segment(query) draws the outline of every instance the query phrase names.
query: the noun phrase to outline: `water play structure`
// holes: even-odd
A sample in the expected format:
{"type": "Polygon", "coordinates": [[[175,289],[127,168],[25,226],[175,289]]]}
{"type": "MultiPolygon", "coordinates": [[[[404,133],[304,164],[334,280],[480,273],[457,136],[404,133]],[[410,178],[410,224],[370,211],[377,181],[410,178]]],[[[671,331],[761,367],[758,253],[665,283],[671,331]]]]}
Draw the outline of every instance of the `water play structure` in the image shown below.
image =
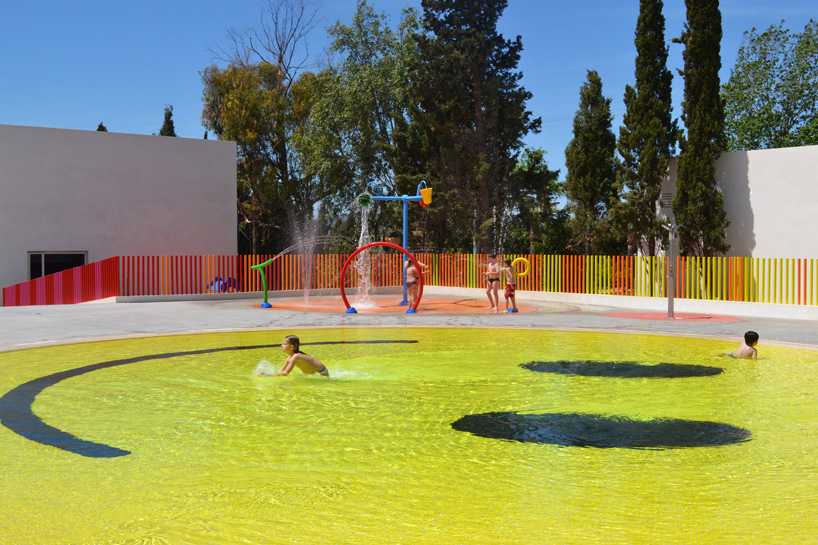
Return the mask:
{"type": "MultiPolygon", "coordinates": [[[[417,187],[417,194],[414,196],[409,196],[405,194],[401,196],[386,196],[382,185],[376,182],[370,182],[367,187],[370,193],[365,193],[359,196],[358,202],[364,207],[369,206],[369,201],[398,201],[402,202],[403,234],[402,242],[403,248],[408,250],[408,235],[409,231],[408,212],[408,208],[409,202],[418,202],[422,208],[429,205],[432,201],[432,188],[427,187],[426,182],[422,180],[417,187]]],[[[404,270],[403,277],[403,299],[398,304],[404,306],[409,304],[407,297],[406,276],[404,270]]],[[[420,269],[416,263],[419,271],[420,269]]]]}
{"type": "MultiPolygon", "coordinates": [[[[381,246],[395,249],[403,253],[414,265],[419,272],[422,269],[415,257],[407,250],[393,243],[383,241],[379,242],[373,242],[360,247],[352,253],[341,268],[341,276],[340,280],[341,294],[342,298],[347,309],[346,313],[354,314],[358,311],[348,303],[344,288],[345,282],[346,272],[354,257],[360,253],[369,249],[369,248],[381,246]]],[[[417,307],[422,297],[423,287],[423,275],[418,273],[418,296],[414,304],[406,311],[409,315],[417,312],[417,307]]],[[[404,298],[406,295],[405,274],[404,270],[404,298]]]]}

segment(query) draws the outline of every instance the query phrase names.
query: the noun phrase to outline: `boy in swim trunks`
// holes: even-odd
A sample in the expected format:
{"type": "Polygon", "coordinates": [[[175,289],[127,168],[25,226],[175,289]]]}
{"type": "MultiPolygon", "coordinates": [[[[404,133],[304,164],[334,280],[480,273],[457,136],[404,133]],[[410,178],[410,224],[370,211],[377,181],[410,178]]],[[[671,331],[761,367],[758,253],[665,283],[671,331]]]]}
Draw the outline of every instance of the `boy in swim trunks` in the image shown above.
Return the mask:
{"type": "Polygon", "coordinates": [[[759,339],[759,335],[753,331],[747,331],[744,336],[744,340],[736,350],[729,355],[735,358],[746,358],[756,360],[757,358],[757,351],[755,347],[759,339]]]}
{"type": "Polygon", "coordinates": [[[489,309],[499,310],[499,294],[498,294],[500,283],[500,268],[497,262],[496,254],[491,253],[488,257],[489,263],[486,270],[483,274],[486,279],[487,285],[486,293],[490,303],[489,309]]]}
{"type": "Polygon", "coordinates": [[[514,313],[518,312],[516,304],[515,294],[516,290],[516,277],[515,272],[512,266],[512,259],[504,259],[504,266],[503,271],[506,276],[506,286],[504,294],[506,305],[506,311],[514,313]],[[511,307],[509,307],[509,298],[511,301],[511,307]]]}
{"type": "Polygon", "coordinates": [[[317,373],[325,377],[329,377],[329,373],[326,367],[316,358],[308,355],[300,351],[300,340],[296,335],[291,335],[284,338],[281,349],[288,357],[281,370],[271,374],[260,372],[260,376],[286,376],[292,371],[294,367],[298,367],[304,374],[313,374],[317,373]]]}

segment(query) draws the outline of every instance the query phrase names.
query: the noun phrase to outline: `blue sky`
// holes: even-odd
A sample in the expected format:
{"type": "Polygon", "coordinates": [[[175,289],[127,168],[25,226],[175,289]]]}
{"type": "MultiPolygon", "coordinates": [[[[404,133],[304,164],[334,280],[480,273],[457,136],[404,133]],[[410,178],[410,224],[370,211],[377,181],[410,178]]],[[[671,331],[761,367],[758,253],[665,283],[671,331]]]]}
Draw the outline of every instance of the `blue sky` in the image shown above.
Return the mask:
{"type": "MultiPolygon", "coordinates": [[[[111,132],[152,134],[161,128],[165,104],[173,105],[175,129],[180,137],[203,138],[200,70],[215,62],[212,51],[227,44],[226,31],[258,22],[260,14],[260,0],[142,0],[138,2],[87,1],[49,1],[14,2],[7,0],[0,8],[0,124],[95,130],[101,120],[111,132]]],[[[622,97],[625,85],[633,82],[635,48],[633,43],[639,0],[511,0],[499,28],[508,39],[521,34],[524,49],[519,69],[524,73],[523,85],[534,94],[528,108],[543,120],[543,132],[527,136],[527,146],[545,148],[551,168],[559,168],[564,179],[564,150],[571,138],[571,123],[578,106],[579,89],[589,68],[600,72],[604,95],[613,99],[614,130],[617,134],[623,111],[622,97]]],[[[814,0],[721,0],[724,35],[722,43],[722,82],[727,80],[745,29],[765,29],[785,18],[787,27],[799,33],[811,17],[818,15],[814,0]]],[[[326,0],[322,12],[323,20],[310,37],[310,51],[320,53],[328,44],[324,27],[337,21],[349,23],[355,10],[356,0],[326,0]]],[[[666,40],[681,34],[685,17],[684,0],[665,0],[666,40]]],[[[369,0],[377,12],[387,12],[395,25],[403,6],[420,7],[420,0],[369,0]]],[[[682,68],[682,47],[671,43],[669,69],[682,68]]],[[[683,86],[680,77],[674,76],[674,115],[679,117],[683,86]]]]}

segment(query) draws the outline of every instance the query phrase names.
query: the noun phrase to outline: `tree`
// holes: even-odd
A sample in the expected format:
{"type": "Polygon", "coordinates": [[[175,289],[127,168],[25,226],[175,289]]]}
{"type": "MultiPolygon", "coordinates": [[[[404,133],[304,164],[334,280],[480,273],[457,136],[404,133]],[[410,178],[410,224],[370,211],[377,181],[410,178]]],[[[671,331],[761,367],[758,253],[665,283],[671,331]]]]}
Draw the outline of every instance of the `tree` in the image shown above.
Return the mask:
{"type": "Polygon", "coordinates": [[[760,35],[755,28],[745,33],[730,78],[720,89],[725,102],[725,126],[728,152],[818,144],[818,33],[818,23],[811,19],[801,34],[791,34],[789,29],[783,29],[783,19],[780,24],[771,26],[760,35]]]}
{"type": "Polygon", "coordinates": [[[252,251],[275,251],[283,248],[288,237],[293,242],[302,223],[312,223],[316,205],[321,196],[315,185],[316,179],[307,173],[301,157],[292,150],[294,133],[303,130],[308,123],[314,89],[314,74],[307,71],[309,57],[306,36],[318,23],[319,5],[311,0],[265,0],[258,25],[241,31],[229,30],[229,47],[217,54],[229,65],[224,69],[212,65],[202,73],[205,85],[203,123],[219,137],[238,141],[231,133],[240,139],[239,170],[242,181],[239,188],[239,215],[252,227],[251,242],[252,251]]]}
{"type": "Polygon", "coordinates": [[[103,132],[108,132],[107,128],[105,126],[102,122],[100,122],[96,130],[96,131],[103,132]]]}
{"type": "Polygon", "coordinates": [[[680,140],[680,154],[677,165],[677,191],[673,201],[673,210],[677,227],[681,255],[710,256],[729,251],[729,245],[725,242],[727,222],[723,196],[715,181],[715,163],[724,147],[724,108],[719,92],[720,44],[722,35],[721,18],[718,0],[686,0],[687,20],[683,36],[673,41],[686,45],[683,53],[684,69],[680,72],[685,82],[682,119],[688,132],[680,140]]]}
{"type": "Polygon", "coordinates": [[[244,235],[249,244],[248,250],[254,254],[279,249],[275,240],[281,236],[282,227],[280,219],[284,212],[279,188],[276,183],[275,161],[271,156],[276,143],[275,119],[282,108],[281,98],[276,89],[280,75],[276,68],[266,63],[242,67],[231,65],[224,69],[212,65],[203,71],[202,78],[204,85],[202,123],[220,139],[236,141],[237,147],[237,201],[240,233],[244,235]]]}
{"type": "MultiPolygon", "coordinates": [[[[367,189],[368,182],[377,181],[389,195],[398,191],[395,177],[396,165],[394,134],[398,123],[406,117],[408,105],[408,61],[417,51],[413,35],[419,27],[415,10],[406,9],[396,30],[391,29],[386,15],[376,13],[364,0],[360,0],[350,26],[337,22],[327,30],[333,40],[329,52],[337,59],[316,77],[316,101],[310,113],[309,127],[299,135],[295,145],[308,164],[308,170],[333,187],[333,195],[324,204],[339,215],[348,211],[350,200],[367,189]]],[[[370,210],[370,223],[374,232],[400,229],[401,213],[389,214],[390,206],[379,205],[370,210]]]]}
{"type": "Polygon", "coordinates": [[[626,111],[620,132],[617,148],[621,159],[616,166],[619,186],[625,188],[624,199],[617,208],[618,220],[622,225],[622,229],[646,250],[647,255],[655,255],[657,242],[665,238],[658,214],[658,205],[662,180],[666,175],[676,144],[678,130],[676,121],[672,119],[671,91],[672,75],[667,68],[668,48],[664,39],[665,22],[662,0],[641,0],[635,36],[637,55],[635,62],[635,87],[626,86],[624,100],[626,111]]]}
{"type": "Polygon", "coordinates": [[[429,211],[429,229],[436,233],[438,249],[443,240],[456,241],[457,250],[470,246],[485,252],[496,247],[501,220],[497,215],[509,188],[509,176],[516,164],[526,133],[538,131],[542,121],[526,110],[526,102],[533,95],[520,85],[521,74],[516,71],[522,49],[521,39],[507,40],[497,31],[497,24],[507,4],[507,0],[422,0],[424,31],[416,36],[419,52],[418,60],[410,65],[410,123],[400,128],[397,139],[402,156],[399,180],[409,186],[421,177],[435,187],[435,210],[429,211]]]}
{"type": "Polygon", "coordinates": [[[511,191],[506,202],[512,208],[510,216],[511,224],[503,251],[514,253],[541,253],[554,254],[563,253],[568,243],[567,211],[557,209],[557,198],[564,194],[564,186],[558,181],[559,171],[549,170],[544,150],[525,148],[510,176],[511,191]]]}
{"type": "Polygon", "coordinates": [[[166,105],[164,112],[164,119],[162,127],[160,128],[159,135],[164,136],[168,136],[175,137],[177,136],[175,132],[172,117],[173,108],[172,105],[166,105]]]}
{"type": "Polygon", "coordinates": [[[612,120],[610,109],[611,99],[603,96],[601,79],[596,71],[588,70],[587,80],[580,89],[580,105],[573,122],[573,137],[565,151],[565,162],[567,170],[565,185],[569,209],[572,214],[571,224],[575,245],[582,247],[586,255],[590,255],[601,246],[610,230],[608,211],[618,198],[618,192],[615,183],[615,167],[614,158],[616,140],[611,128],[612,120]]]}

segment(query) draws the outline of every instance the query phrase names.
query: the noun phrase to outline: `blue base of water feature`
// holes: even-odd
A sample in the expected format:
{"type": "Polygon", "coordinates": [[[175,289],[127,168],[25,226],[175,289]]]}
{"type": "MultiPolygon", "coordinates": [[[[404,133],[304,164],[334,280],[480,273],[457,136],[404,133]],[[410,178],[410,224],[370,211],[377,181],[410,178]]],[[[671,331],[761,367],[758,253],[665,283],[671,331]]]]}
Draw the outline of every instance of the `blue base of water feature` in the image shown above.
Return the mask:
{"type": "Polygon", "coordinates": [[[399,306],[405,306],[409,305],[409,302],[407,300],[403,300],[398,303],[399,306]]]}
{"type": "Polygon", "coordinates": [[[415,309],[410,307],[406,312],[408,314],[415,314],[418,312],[415,309]]]}
{"type": "Polygon", "coordinates": [[[350,307],[344,312],[350,314],[357,313],[357,311],[354,307],[350,307]]]}
{"type": "Polygon", "coordinates": [[[272,308],[272,306],[270,303],[264,302],[259,306],[262,308],[272,308]]]}

